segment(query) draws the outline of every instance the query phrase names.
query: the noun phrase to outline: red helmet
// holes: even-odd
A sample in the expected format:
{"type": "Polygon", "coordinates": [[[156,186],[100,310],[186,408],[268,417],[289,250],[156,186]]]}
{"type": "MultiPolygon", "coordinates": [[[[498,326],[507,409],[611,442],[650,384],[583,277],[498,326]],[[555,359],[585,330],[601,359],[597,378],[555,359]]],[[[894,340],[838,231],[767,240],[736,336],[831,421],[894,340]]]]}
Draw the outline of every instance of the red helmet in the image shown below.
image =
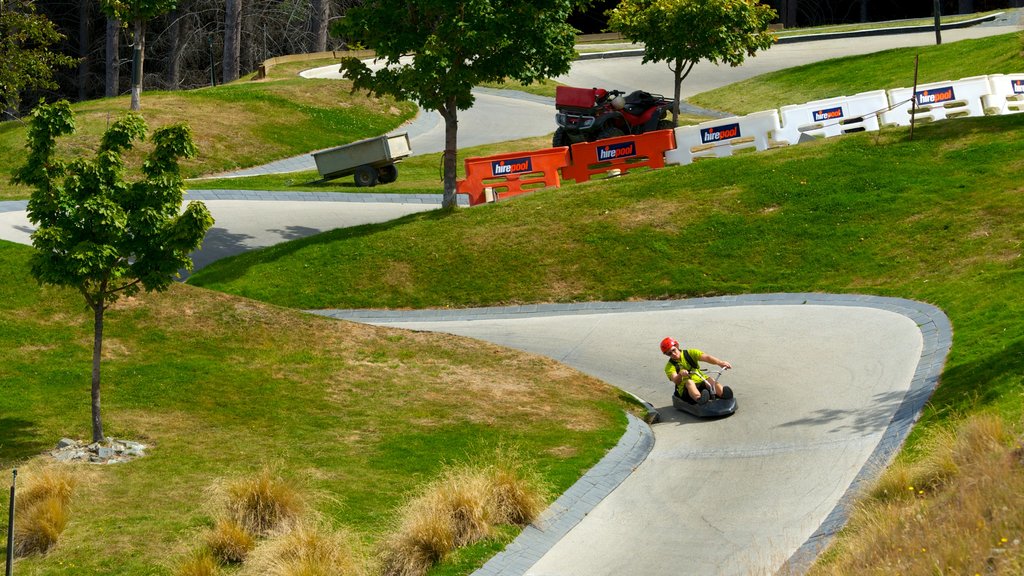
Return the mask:
{"type": "Polygon", "coordinates": [[[661,350],[663,354],[668,354],[670,349],[674,346],[678,348],[679,344],[676,340],[670,337],[666,337],[661,341],[660,346],[661,350]]]}

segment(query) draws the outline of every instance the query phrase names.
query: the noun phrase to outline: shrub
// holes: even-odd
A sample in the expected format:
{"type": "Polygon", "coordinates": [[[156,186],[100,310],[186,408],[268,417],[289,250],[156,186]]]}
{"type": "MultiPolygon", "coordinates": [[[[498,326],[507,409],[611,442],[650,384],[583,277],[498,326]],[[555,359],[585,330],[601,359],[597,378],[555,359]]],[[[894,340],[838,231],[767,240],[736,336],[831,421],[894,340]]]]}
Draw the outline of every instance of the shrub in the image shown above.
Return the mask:
{"type": "Polygon", "coordinates": [[[316,525],[308,524],[297,524],[290,530],[276,536],[258,547],[246,561],[245,573],[263,576],[362,576],[365,572],[363,557],[352,543],[352,537],[344,532],[332,531],[316,525]]]}
{"type": "Polygon", "coordinates": [[[230,482],[224,487],[226,501],[225,506],[229,518],[241,528],[258,537],[264,537],[298,518],[304,508],[304,503],[300,495],[291,485],[268,470],[264,470],[259,475],[230,482]]]}
{"type": "Polygon", "coordinates": [[[206,539],[207,545],[213,556],[221,563],[238,563],[243,562],[248,554],[255,546],[255,539],[253,535],[233,520],[221,518],[217,520],[214,529],[208,533],[206,539]]]}
{"type": "Polygon", "coordinates": [[[44,553],[55,545],[67,524],[69,513],[69,505],[76,481],[70,469],[58,466],[53,466],[26,471],[16,494],[15,504],[16,508],[14,527],[14,553],[20,557],[36,553],[44,553]]]}

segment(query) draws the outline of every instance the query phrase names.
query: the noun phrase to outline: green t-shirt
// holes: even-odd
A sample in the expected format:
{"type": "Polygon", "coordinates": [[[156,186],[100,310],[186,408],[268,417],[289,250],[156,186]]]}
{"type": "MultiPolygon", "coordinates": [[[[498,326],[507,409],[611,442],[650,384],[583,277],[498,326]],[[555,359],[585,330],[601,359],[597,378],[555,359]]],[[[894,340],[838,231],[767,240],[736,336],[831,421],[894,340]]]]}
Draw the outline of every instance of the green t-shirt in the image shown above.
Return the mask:
{"type": "Polygon", "coordinates": [[[671,358],[666,364],[665,369],[666,376],[671,380],[681,369],[689,371],[691,380],[692,379],[696,382],[701,382],[707,379],[701,370],[698,363],[698,359],[703,357],[703,352],[698,349],[684,349],[677,365],[671,358]]]}

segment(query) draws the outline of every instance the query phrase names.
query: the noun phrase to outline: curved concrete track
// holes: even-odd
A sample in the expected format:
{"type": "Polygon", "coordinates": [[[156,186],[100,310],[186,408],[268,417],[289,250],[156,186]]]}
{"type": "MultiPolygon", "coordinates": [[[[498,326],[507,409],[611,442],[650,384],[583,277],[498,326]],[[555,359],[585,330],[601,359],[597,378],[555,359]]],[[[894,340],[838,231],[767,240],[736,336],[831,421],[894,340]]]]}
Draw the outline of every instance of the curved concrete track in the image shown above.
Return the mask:
{"type": "Polygon", "coordinates": [[[529,546],[513,546],[513,558],[497,558],[480,574],[581,575],[773,574],[780,571],[800,573],[845,517],[844,505],[860,478],[874,476],[898,447],[936,383],[950,343],[949,323],[940,311],[920,303],[873,297],[811,294],[750,296],[671,302],[618,303],[467,310],[396,312],[364,311],[320,311],[326,315],[383,325],[460,334],[548,356],[628,391],[652,403],[662,418],[653,428],[656,441],[650,455],[606,498],[575,516],[583,519],[566,533],[536,540],[529,546]],[[723,377],[736,391],[740,410],[732,417],[705,421],[673,410],[657,342],[667,334],[730,361],[735,368],[723,377]]]}

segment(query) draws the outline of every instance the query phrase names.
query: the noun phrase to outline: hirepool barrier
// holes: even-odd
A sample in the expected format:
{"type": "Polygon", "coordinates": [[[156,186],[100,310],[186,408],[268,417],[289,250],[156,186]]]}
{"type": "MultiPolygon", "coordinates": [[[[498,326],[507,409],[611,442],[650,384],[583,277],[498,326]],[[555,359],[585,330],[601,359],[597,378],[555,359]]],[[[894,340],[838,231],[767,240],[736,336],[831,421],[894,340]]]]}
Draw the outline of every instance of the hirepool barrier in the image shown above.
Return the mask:
{"type": "Polygon", "coordinates": [[[832,137],[851,132],[864,131],[877,131],[879,127],[878,116],[889,108],[889,101],[885,90],[877,90],[858,94],[814,101],[803,104],[785,106],[780,109],[781,128],[774,133],[775,140],[792,145],[799,144],[801,137],[832,137]]]}
{"type": "Polygon", "coordinates": [[[778,112],[774,109],[745,115],[713,120],[693,126],[684,126],[675,128],[676,148],[665,153],[665,163],[671,165],[683,165],[688,164],[699,158],[728,157],[736,151],[752,148],[758,150],[765,150],[771,147],[772,136],[780,127],[778,112]]]}
{"type": "Polygon", "coordinates": [[[540,188],[560,186],[559,170],[569,165],[569,147],[558,147],[541,150],[509,153],[486,157],[465,158],[466,178],[456,182],[457,193],[469,195],[470,206],[514,196],[540,188]]]}
{"type": "Polygon", "coordinates": [[[982,103],[982,97],[990,94],[991,87],[987,76],[976,76],[948,82],[937,82],[920,85],[916,88],[896,88],[888,91],[891,108],[882,115],[883,125],[911,126],[912,114],[914,121],[935,121],[964,116],[984,116],[985,112],[982,103]]]}
{"type": "Polygon", "coordinates": [[[988,76],[991,92],[982,98],[983,106],[987,114],[999,115],[1020,113],[1024,111],[1024,74],[1001,74],[988,76]]]}
{"type": "Polygon", "coordinates": [[[585,142],[573,144],[571,148],[571,163],[562,169],[563,178],[584,182],[596,176],[616,176],[641,168],[655,169],[664,167],[667,152],[676,147],[673,130],[656,130],[648,133],[604,139],[594,142],[585,142]]]}
{"type": "Polygon", "coordinates": [[[1024,112],[1024,72],[963,78],[959,80],[927,83],[911,88],[872,91],[809,102],[745,115],[713,120],[697,125],[572,145],[572,153],[565,147],[466,159],[467,178],[457,183],[458,192],[469,196],[471,205],[494,201],[544,187],[560,187],[559,170],[563,178],[583,182],[597,176],[618,175],[640,167],[656,169],[667,165],[686,165],[699,159],[728,157],[741,150],[765,150],[773,147],[797,144],[810,138],[829,138],[857,131],[877,131],[884,126],[910,126],[911,122],[936,121],[965,116],[1001,115],[1024,112]]]}

